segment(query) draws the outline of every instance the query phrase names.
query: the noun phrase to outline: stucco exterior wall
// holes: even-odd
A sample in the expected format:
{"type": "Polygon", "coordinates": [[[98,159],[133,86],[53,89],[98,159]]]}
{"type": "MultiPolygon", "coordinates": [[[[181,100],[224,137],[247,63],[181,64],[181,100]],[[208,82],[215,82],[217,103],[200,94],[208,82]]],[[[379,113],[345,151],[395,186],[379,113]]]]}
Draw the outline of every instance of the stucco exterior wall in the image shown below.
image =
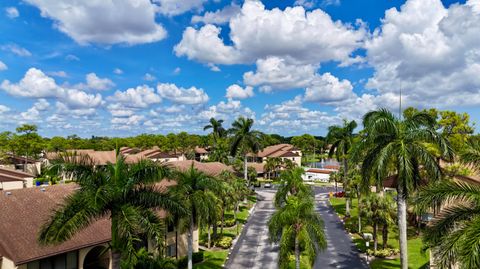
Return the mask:
{"type": "Polygon", "coordinates": [[[24,187],[24,181],[10,181],[8,182],[0,182],[0,189],[2,189],[6,191],[10,190],[21,189],[24,187]]]}
{"type": "Polygon", "coordinates": [[[0,261],[0,269],[14,269],[18,268],[14,265],[13,261],[10,260],[5,257],[3,257],[0,261]]]}

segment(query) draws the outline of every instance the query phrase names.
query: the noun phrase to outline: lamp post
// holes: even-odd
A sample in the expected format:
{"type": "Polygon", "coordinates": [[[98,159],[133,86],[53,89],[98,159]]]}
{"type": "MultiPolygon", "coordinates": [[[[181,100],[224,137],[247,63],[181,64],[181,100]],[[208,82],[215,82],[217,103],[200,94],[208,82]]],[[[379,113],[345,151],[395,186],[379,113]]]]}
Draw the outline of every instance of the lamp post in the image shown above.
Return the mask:
{"type": "Polygon", "coordinates": [[[368,253],[369,245],[369,241],[368,240],[365,242],[366,246],[366,261],[368,265],[369,263],[369,258],[368,253]]]}

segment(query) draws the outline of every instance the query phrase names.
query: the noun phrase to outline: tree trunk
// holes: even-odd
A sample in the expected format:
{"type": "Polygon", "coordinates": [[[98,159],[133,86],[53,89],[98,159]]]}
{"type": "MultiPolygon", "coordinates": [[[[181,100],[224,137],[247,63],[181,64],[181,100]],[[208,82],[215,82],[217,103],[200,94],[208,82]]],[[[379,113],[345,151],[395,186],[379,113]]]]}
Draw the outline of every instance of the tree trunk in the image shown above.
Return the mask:
{"type": "Polygon", "coordinates": [[[345,156],[344,156],[343,160],[344,174],[344,181],[343,179],[344,184],[347,188],[344,188],[345,195],[346,199],[346,216],[349,217],[350,215],[350,205],[349,196],[346,190],[348,188],[348,162],[345,156]]]}
{"type": "Polygon", "coordinates": [[[239,233],[239,225],[237,217],[238,206],[239,207],[238,203],[237,203],[234,210],[234,216],[236,227],[236,235],[240,234],[239,233]]]}
{"type": "Polygon", "coordinates": [[[384,224],[382,230],[382,238],[383,242],[382,244],[382,248],[385,249],[387,248],[388,236],[388,224],[384,224]]]}
{"type": "Polygon", "coordinates": [[[212,227],[212,235],[214,242],[218,237],[218,228],[217,221],[215,220],[212,227]]]}
{"type": "Polygon", "coordinates": [[[190,222],[188,236],[188,269],[192,269],[193,267],[192,257],[193,255],[193,231],[194,229],[193,216],[190,217],[190,222]]]}
{"type": "Polygon", "coordinates": [[[377,251],[378,245],[377,231],[378,229],[377,230],[378,225],[377,222],[374,222],[373,225],[373,233],[374,247],[374,251],[377,251]]]}
{"type": "Polygon", "coordinates": [[[248,174],[247,159],[247,154],[245,154],[244,165],[244,180],[249,183],[248,184],[250,187],[250,183],[248,179],[248,174]]]}
{"type": "Polygon", "coordinates": [[[401,188],[397,188],[397,208],[399,232],[400,253],[401,269],[408,269],[407,238],[407,232],[406,213],[407,215],[406,208],[406,201],[401,188]]]}
{"type": "Polygon", "coordinates": [[[112,249],[111,253],[112,257],[112,269],[120,269],[121,257],[121,253],[119,251],[112,249]]]}
{"type": "Polygon", "coordinates": [[[208,240],[207,246],[210,250],[211,244],[211,234],[210,225],[207,225],[208,232],[207,230],[208,240]]]}
{"type": "Polygon", "coordinates": [[[222,208],[221,217],[221,226],[220,233],[223,237],[224,224],[224,221],[225,207],[222,208]]]}
{"type": "Polygon", "coordinates": [[[300,269],[300,250],[298,236],[297,234],[295,237],[295,267],[296,269],[300,269]]]}
{"type": "Polygon", "coordinates": [[[358,233],[361,234],[362,225],[361,224],[361,215],[360,213],[361,209],[360,194],[358,191],[357,195],[358,205],[358,233]]]}

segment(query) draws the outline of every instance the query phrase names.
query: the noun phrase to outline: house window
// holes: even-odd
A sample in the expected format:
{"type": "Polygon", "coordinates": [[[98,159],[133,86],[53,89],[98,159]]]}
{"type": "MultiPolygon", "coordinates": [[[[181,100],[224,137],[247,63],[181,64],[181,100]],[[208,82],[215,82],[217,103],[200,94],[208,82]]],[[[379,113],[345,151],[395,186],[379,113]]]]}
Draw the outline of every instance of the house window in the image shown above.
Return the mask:
{"type": "Polygon", "coordinates": [[[34,261],[27,264],[27,269],[78,269],[78,255],[77,251],[71,252],[70,253],[58,255],[34,261]]]}
{"type": "Polygon", "coordinates": [[[175,257],[176,255],[176,248],[175,244],[172,244],[167,246],[166,253],[167,257],[175,257]]]}

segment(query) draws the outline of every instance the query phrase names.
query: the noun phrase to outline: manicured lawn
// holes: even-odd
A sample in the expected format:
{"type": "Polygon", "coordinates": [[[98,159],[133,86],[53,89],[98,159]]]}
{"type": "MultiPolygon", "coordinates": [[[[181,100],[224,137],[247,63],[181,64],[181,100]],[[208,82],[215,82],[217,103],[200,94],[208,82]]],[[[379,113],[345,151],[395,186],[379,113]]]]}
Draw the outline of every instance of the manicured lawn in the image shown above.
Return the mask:
{"type": "MultiPolygon", "coordinates": [[[[416,236],[413,228],[409,227],[408,247],[409,267],[413,269],[424,268],[429,261],[429,255],[428,251],[424,253],[422,251],[422,242],[420,237],[416,236]]],[[[351,217],[345,221],[345,226],[349,231],[357,232],[358,226],[358,203],[357,199],[352,199],[351,211],[351,217]]],[[[376,259],[371,265],[372,268],[377,269],[382,269],[399,268],[400,264],[400,258],[390,260],[384,259],[376,259]]],[[[330,199],[331,204],[337,213],[342,219],[345,215],[345,198],[334,198],[336,197],[330,199]]],[[[399,248],[398,237],[398,231],[396,227],[392,227],[389,232],[387,244],[389,248],[399,248]]],[[[359,250],[365,253],[366,249],[365,242],[358,233],[353,235],[354,239],[353,240],[359,250]]],[[[371,226],[367,224],[366,220],[362,219],[362,232],[372,233],[373,230],[371,226]]],[[[378,238],[379,249],[381,249],[382,239],[381,231],[379,231],[378,238]]],[[[373,249],[373,243],[370,244],[370,249],[373,249]]]]}
{"type": "Polygon", "coordinates": [[[228,252],[227,250],[215,250],[213,251],[205,251],[204,254],[204,261],[200,263],[193,265],[193,268],[198,269],[220,269],[224,267],[222,266],[225,262],[228,252]]]}

